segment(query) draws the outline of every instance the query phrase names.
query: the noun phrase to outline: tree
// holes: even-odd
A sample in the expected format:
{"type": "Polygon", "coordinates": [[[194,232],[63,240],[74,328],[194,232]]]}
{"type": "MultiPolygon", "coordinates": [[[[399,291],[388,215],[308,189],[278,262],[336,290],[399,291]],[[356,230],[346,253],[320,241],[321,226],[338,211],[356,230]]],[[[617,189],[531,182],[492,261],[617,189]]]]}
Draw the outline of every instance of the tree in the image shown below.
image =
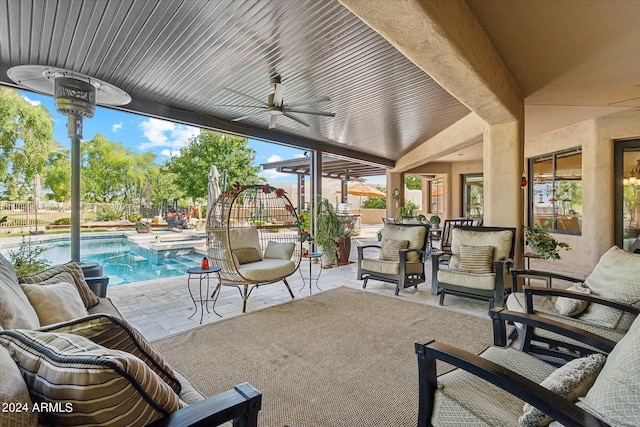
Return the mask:
{"type": "Polygon", "coordinates": [[[47,171],[43,182],[45,187],[52,190],[46,195],[47,199],[62,202],[70,200],[70,186],[71,166],[69,157],[70,151],[59,147],[49,154],[47,162],[47,171]]]}
{"type": "Polygon", "coordinates": [[[4,187],[4,197],[15,200],[31,193],[35,175],[44,173],[47,157],[53,148],[53,122],[50,114],[44,106],[33,106],[12,89],[0,87],[0,174],[4,187]]]}
{"type": "Polygon", "coordinates": [[[363,208],[368,209],[385,209],[386,207],[386,197],[382,197],[376,198],[371,197],[366,200],[365,200],[363,204],[363,208]]]}
{"type": "Polygon", "coordinates": [[[101,203],[117,201],[125,203],[140,202],[145,195],[147,182],[156,182],[160,167],[155,162],[155,154],[150,152],[142,154],[135,153],[125,147],[121,143],[108,141],[102,134],[96,134],[93,139],[81,143],[81,154],[82,158],[81,173],[81,186],[84,201],[101,203]]]}
{"type": "Polygon", "coordinates": [[[226,169],[228,187],[237,181],[243,185],[257,184],[261,180],[258,176],[259,168],[252,164],[255,157],[255,151],[249,147],[247,139],[211,131],[203,130],[200,134],[190,139],[187,146],[180,149],[180,155],[172,158],[165,166],[166,170],[174,174],[176,182],[183,190],[187,196],[193,199],[206,198],[208,193],[208,174],[211,166],[215,165],[220,173],[226,169]]]}
{"type": "Polygon", "coordinates": [[[406,186],[409,190],[421,190],[422,188],[422,177],[420,176],[411,175],[407,175],[404,177],[404,181],[406,186]]]}

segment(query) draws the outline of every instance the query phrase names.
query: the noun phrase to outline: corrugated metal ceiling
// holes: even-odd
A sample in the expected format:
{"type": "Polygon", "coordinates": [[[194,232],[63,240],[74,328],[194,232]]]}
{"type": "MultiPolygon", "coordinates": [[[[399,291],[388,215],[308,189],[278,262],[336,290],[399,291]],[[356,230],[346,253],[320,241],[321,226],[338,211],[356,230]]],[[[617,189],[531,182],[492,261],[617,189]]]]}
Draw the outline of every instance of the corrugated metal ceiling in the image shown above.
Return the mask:
{"type": "Polygon", "coordinates": [[[5,71],[11,66],[27,64],[46,65],[68,69],[97,77],[121,88],[132,96],[133,102],[123,109],[243,134],[250,137],[327,150],[389,164],[467,114],[469,110],[450,95],[382,38],[335,0],[259,0],[255,1],[203,0],[102,0],[1,0],[0,8],[0,83],[10,83],[5,71]],[[285,117],[279,117],[276,129],[268,130],[269,114],[264,113],[236,123],[230,120],[256,111],[249,108],[220,107],[225,104],[246,105],[251,101],[234,90],[265,101],[271,92],[270,77],[280,74],[285,87],[285,103],[317,96],[329,96],[332,101],[306,107],[335,113],[335,118],[303,115],[311,124],[309,128],[285,117]]]}

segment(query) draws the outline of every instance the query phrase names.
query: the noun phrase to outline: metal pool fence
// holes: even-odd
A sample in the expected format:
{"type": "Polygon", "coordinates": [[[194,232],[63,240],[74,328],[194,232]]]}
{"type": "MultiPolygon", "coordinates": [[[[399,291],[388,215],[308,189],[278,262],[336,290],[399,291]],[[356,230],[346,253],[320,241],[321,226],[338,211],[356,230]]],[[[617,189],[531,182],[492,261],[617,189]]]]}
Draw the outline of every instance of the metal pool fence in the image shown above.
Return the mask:
{"type": "MultiPolygon", "coordinates": [[[[71,215],[70,203],[61,203],[48,201],[40,203],[37,210],[33,201],[0,201],[0,218],[6,216],[8,220],[0,225],[0,233],[20,233],[38,230],[44,230],[58,220],[70,219],[71,215]]],[[[99,221],[112,220],[125,220],[134,215],[138,215],[140,211],[140,205],[115,203],[81,203],[80,221],[82,225],[94,224],[99,221]]],[[[68,225],[69,221],[63,221],[68,225]]]]}

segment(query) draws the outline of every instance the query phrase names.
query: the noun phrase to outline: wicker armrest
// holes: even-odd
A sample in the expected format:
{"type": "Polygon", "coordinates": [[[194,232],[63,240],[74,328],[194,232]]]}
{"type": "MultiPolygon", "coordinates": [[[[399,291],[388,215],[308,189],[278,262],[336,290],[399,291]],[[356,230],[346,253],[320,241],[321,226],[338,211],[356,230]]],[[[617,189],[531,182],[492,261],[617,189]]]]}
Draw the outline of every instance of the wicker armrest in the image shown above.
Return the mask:
{"type": "Polygon", "coordinates": [[[262,394],[248,383],[242,383],[227,391],[210,397],[204,400],[181,409],[151,424],[150,427],[216,426],[232,420],[234,427],[257,427],[257,414],[261,407],[262,394]]]}
{"type": "Polygon", "coordinates": [[[504,367],[474,354],[443,343],[432,341],[416,342],[415,350],[418,357],[419,371],[419,415],[418,426],[429,426],[433,411],[433,397],[437,387],[436,359],[458,367],[495,385],[534,406],[554,419],[566,426],[606,426],[607,424],[565,399],[560,398],[557,394],[522,376],[504,367]]]}

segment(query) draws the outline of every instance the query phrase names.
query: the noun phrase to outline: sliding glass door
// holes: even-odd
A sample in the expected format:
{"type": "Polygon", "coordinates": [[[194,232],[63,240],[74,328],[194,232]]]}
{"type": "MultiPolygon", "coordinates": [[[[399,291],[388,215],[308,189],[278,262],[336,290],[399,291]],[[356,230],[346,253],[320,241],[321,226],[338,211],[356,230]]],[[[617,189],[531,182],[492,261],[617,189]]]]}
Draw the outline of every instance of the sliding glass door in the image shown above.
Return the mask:
{"type": "Polygon", "coordinates": [[[615,244],[619,247],[631,252],[636,251],[640,252],[640,139],[620,141],[615,142],[614,163],[615,191],[614,212],[615,217],[614,228],[615,244]]]}

